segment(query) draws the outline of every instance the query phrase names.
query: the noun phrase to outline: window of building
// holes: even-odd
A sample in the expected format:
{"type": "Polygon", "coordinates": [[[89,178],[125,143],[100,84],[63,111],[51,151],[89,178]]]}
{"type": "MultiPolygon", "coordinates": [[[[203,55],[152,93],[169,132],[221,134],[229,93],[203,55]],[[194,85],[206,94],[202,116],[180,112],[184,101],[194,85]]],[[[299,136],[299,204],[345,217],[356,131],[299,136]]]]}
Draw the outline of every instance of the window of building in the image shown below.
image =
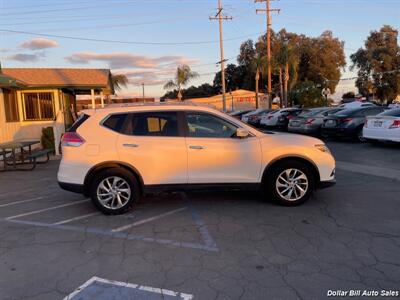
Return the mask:
{"type": "Polygon", "coordinates": [[[19,122],[19,114],[18,103],[16,93],[14,90],[11,90],[3,89],[3,93],[5,112],[6,122],[19,122]]]}
{"type": "Polygon", "coordinates": [[[23,104],[24,114],[25,120],[31,121],[42,120],[54,120],[54,97],[52,92],[42,92],[34,93],[30,92],[28,93],[23,93],[23,104]]]}

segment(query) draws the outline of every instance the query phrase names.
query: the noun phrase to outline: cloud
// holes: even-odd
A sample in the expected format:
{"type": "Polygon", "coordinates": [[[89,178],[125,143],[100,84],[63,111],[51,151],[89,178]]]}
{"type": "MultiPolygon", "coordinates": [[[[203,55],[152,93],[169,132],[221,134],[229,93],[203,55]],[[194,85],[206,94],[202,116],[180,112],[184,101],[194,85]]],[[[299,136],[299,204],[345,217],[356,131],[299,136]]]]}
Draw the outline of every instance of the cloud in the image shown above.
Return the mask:
{"type": "Polygon", "coordinates": [[[123,74],[128,77],[129,81],[130,84],[135,85],[140,85],[144,82],[147,86],[152,85],[150,86],[162,85],[166,83],[170,78],[174,72],[174,70],[127,70],[129,71],[124,71],[114,72],[117,74],[123,74]]]}
{"type": "Polygon", "coordinates": [[[8,59],[23,62],[35,62],[39,60],[39,58],[43,55],[37,54],[31,54],[17,53],[19,54],[15,54],[8,57],[8,59]]]}
{"type": "Polygon", "coordinates": [[[192,63],[196,63],[197,61],[188,59],[182,56],[167,56],[153,57],[122,52],[105,53],[85,52],[79,52],[66,57],[64,58],[68,61],[73,64],[88,64],[94,61],[106,62],[110,67],[115,69],[130,68],[139,68],[150,69],[162,67],[163,64],[175,64],[173,65],[192,63]]]}
{"type": "Polygon", "coordinates": [[[21,44],[20,47],[25,49],[36,50],[40,50],[50,48],[58,47],[59,45],[57,41],[52,40],[44,38],[35,38],[21,44]]]}

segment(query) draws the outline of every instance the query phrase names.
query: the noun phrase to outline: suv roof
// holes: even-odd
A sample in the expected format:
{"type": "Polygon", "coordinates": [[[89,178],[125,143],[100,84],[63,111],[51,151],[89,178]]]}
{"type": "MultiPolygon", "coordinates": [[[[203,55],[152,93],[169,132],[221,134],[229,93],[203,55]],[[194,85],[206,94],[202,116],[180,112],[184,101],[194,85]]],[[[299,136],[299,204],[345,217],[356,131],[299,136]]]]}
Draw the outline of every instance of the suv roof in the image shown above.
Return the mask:
{"type": "Polygon", "coordinates": [[[81,113],[85,114],[92,115],[98,111],[105,112],[121,112],[140,111],[144,111],[150,109],[154,111],[161,111],[166,109],[171,110],[183,110],[192,109],[208,111],[215,111],[216,109],[206,105],[199,105],[192,103],[187,102],[177,103],[162,102],[158,103],[132,103],[116,105],[111,105],[103,108],[99,108],[82,110],[81,113]]]}

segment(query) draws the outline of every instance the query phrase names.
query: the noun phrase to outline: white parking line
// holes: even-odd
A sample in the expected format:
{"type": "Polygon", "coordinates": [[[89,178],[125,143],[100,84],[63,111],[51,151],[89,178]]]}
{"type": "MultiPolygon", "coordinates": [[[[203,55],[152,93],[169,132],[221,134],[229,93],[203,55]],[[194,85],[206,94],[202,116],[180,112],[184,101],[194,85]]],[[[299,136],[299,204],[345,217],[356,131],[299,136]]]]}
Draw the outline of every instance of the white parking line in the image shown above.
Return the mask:
{"type": "Polygon", "coordinates": [[[93,277],[89,279],[89,280],[79,287],[73,292],[64,298],[64,300],[69,300],[78,295],[82,291],[93,283],[98,282],[115,286],[140,290],[158,294],[170,296],[174,297],[178,297],[183,300],[189,300],[193,299],[193,295],[185,293],[177,292],[160,288],[156,288],[152,287],[129,283],[110,280],[105,279],[97,277],[93,277]]]}
{"type": "Polygon", "coordinates": [[[86,202],[90,201],[89,199],[85,199],[85,200],[78,201],[57,206],[44,209],[33,211],[21,214],[8,217],[4,220],[10,220],[22,217],[39,213],[57,209],[60,208],[71,206],[86,202]]]}
{"type": "Polygon", "coordinates": [[[156,216],[139,221],[136,222],[128,225],[117,228],[112,230],[112,232],[120,232],[133,227],[149,222],[165,217],[179,212],[187,209],[187,207],[183,207],[181,208],[164,213],[156,216]]]}
{"type": "Polygon", "coordinates": [[[38,200],[44,199],[44,197],[35,197],[37,198],[33,198],[25,200],[24,200],[13,202],[2,204],[1,203],[0,208],[14,205],[24,203],[30,202],[38,200]]]}
{"type": "Polygon", "coordinates": [[[55,223],[52,224],[54,225],[60,225],[68,223],[79,220],[87,218],[93,216],[98,215],[101,213],[99,212],[96,212],[92,213],[76,217],[65,220],[60,221],[55,223]]]}

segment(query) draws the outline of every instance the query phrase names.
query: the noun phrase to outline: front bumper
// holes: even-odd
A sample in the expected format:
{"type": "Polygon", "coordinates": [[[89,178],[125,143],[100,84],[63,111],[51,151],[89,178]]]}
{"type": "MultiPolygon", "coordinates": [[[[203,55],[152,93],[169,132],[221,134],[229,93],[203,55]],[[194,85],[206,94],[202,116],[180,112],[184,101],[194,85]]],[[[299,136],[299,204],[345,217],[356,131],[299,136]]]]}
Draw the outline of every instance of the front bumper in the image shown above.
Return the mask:
{"type": "Polygon", "coordinates": [[[317,184],[317,189],[323,189],[331,187],[335,185],[336,184],[336,180],[334,179],[332,180],[324,181],[320,181],[318,185],[317,184]]]}
{"type": "Polygon", "coordinates": [[[80,184],[67,183],[58,181],[59,187],[67,191],[83,194],[84,192],[84,186],[80,184]]]}

